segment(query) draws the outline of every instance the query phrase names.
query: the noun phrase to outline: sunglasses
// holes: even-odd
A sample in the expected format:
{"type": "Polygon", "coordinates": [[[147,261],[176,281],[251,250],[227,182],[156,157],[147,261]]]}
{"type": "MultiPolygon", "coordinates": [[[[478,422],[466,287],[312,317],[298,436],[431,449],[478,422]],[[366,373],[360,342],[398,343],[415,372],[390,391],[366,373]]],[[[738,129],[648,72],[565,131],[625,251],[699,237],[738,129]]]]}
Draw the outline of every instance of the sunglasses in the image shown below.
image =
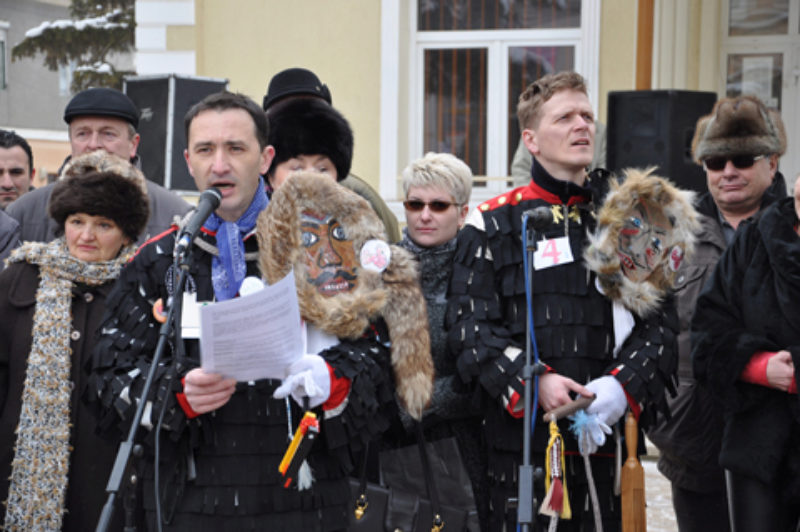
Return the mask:
{"type": "Polygon", "coordinates": [[[725,168],[725,167],[729,159],[736,169],[746,169],[752,167],[756,161],[765,158],[765,155],[760,155],[756,156],[752,155],[736,155],[729,157],[711,157],[704,159],[703,163],[706,170],[720,171],[725,168]]]}
{"type": "Polygon", "coordinates": [[[405,209],[411,212],[418,212],[423,210],[427,205],[431,211],[438,213],[446,211],[449,207],[458,204],[439,200],[435,200],[430,202],[426,202],[419,200],[408,200],[403,202],[405,209]]]}

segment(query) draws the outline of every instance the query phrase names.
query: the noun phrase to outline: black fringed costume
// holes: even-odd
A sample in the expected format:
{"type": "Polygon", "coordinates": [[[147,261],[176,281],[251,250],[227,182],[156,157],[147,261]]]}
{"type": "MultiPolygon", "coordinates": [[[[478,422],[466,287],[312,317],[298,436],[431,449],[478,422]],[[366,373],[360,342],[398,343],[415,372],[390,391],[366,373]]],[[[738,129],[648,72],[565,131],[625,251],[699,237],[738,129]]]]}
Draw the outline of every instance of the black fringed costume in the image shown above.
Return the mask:
{"type": "MultiPolygon", "coordinates": [[[[507,410],[525,395],[520,373],[525,361],[526,306],[521,229],[523,211],[541,206],[550,206],[555,221],[537,236],[537,240],[568,236],[574,261],[570,263],[536,271],[532,279],[534,321],[540,359],[556,372],[583,383],[606,374],[614,374],[631,400],[642,410],[641,425],[646,425],[658,408],[665,406],[664,388],[672,388],[677,361],[674,342],[677,324],[670,300],[645,320],[635,316],[636,324],[616,357],[613,353],[615,343],[611,302],[596,289],[595,275],[587,270],[582,258],[588,231],[594,228],[595,199],[601,197],[609,174],[598,170],[589,175],[586,188],[554,179],[534,160],[531,183],[486,202],[473,212],[459,235],[449,299],[447,319],[449,346],[457,358],[458,371],[465,382],[479,382],[490,400],[485,423],[489,457],[489,473],[492,483],[493,531],[500,526],[506,497],[516,495],[517,472],[522,460],[522,419],[511,416],[507,410]]],[[[582,521],[584,500],[577,500],[586,482],[582,464],[577,452],[577,441],[568,432],[568,421],[560,424],[567,454],[568,487],[574,511],[572,521],[562,521],[559,531],[582,521]]],[[[600,491],[604,517],[618,515],[619,499],[610,495],[604,500],[604,485],[610,490],[613,480],[613,468],[597,457],[614,457],[614,439],[610,437],[593,458],[594,477],[600,491]]],[[[538,411],[532,448],[534,464],[541,465],[549,433],[538,411]]],[[[537,484],[537,498],[541,502],[544,488],[537,484]]],[[[618,520],[610,519],[610,531],[619,526],[618,520]]],[[[511,511],[508,518],[512,524],[517,516],[511,511]]]]}
{"type": "MultiPolygon", "coordinates": [[[[388,423],[378,412],[381,406],[395,403],[388,369],[379,367],[373,359],[390,359],[385,328],[380,324],[368,328],[359,340],[344,341],[320,354],[339,376],[351,379],[350,392],[342,408],[324,412],[321,407],[316,410],[321,422],[321,434],[307,459],[316,479],[309,490],[285,489],[277,467],[289,443],[289,424],[294,432],[304,410],[292,400],[288,410],[286,401],[271,397],[280,381],[268,380],[237,384],[236,391],[227,404],[215,411],[189,420],[174,395],[182,390],[181,377],[200,364],[197,340],[185,340],[186,359],[177,362],[175,346],[171,344],[148,401],[153,402],[150,420],[154,425],[165,398],[168,402],[161,435],[161,472],[162,510],[165,519],[180,522],[163,530],[217,531],[270,530],[329,531],[347,528],[349,491],[346,475],[354,466],[352,454],[361,450],[364,443],[383,430],[388,423]],[[173,366],[177,376],[169,378],[173,366]]],[[[175,235],[174,230],[145,245],[123,272],[108,302],[106,316],[94,357],[89,397],[101,413],[100,428],[126,434],[157,343],[159,326],[151,314],[156,299],[167,300],[175,235]]],[[[211,254],[195,245],[190,287],[196,287],[198,301],[214,300],[211,279],[211,254]]],[[[144,475],[144,505],[151,529],[154,525],[153,462],[153,431],[140,430],[148,450],[144,475]]],[[[256,239],[253,232],[244,238],[248,275],[258,276],[256,239]]],[[[202,232],[200,238],[214,246],[214,236],[202,232]]]]}

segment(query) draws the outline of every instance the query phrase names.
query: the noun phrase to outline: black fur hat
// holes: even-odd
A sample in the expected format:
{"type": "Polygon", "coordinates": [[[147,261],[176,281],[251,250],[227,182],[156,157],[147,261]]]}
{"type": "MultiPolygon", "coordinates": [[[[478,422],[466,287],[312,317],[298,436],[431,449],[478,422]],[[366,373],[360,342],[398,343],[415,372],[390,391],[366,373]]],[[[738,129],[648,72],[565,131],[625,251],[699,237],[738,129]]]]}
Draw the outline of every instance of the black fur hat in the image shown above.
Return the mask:
{"type": "Polygon", "coordinates": [[[118,157],[99,151],[73,159],[65,168],[60,179],[56,183],[51,194],[48,206],[48,213],[58,224],[58,235],[63,234],[66,219],[70,214],[83,213],[95,216],[102,216],[113,220],[131,241],[136,241],[146,225],[149,215],[149,204],[143,175],[134,166],[118,157]]]}
{"type": "Polygon", "coordinates": [[[317,75],[310,70],[298,67],[286,69],[274,75],[270,80],[267,92],[263,99],[263,109],[266,111],[283,99],[290,96],[314,96],[324,99],[328,104],[332,104],[331,94],[327,86],[321,82],[317,75]]]}
{"type": "Polygon", "coordinates": [[[293,98],[274,105],[267,113],[269,124],[269,144],[275,148],[275,155],[268,173],[271,175],[277,165],[298,155],[310,155],[321,154],[327,156],[337,169],[337,180],[341,181],[349,174],[353,155],[353,134],[347,120],[335,109],[320,99],[314,98],[293,98]]]}

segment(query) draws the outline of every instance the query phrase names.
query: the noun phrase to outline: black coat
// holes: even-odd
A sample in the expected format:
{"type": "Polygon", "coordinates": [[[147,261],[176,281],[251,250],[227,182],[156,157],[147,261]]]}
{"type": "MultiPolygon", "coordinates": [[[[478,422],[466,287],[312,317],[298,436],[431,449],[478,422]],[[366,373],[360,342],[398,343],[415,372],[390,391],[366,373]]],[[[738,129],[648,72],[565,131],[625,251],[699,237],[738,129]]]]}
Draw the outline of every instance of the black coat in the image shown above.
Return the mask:
{"type": "MultiPolygon", "coordinates": [[[[148,397],[156,414],[167,400],[161,433],[161,453],[160,480],[163,516],[172,520],[163,530],[202,532],[258,530],[296,530],[326,532],[344,529],[348,523],[350,498],[347,475],[356,464],[355,454],[388,425],[388,415],[376,415],[394,402],[388,371],[384,371],[375,360],[388,364],[390,357],[385,328],[376,324],[359,339],[344,340],[320,353],[337,375],[351,380],[350,394],[340,413],[316,408],[320,421],[320,435],[306,458],[316,478],[311,490],[286,489],[278,467],[289,442],[289,424],[294,431],[303,413],[297,403],[272,398],[279,381],[271,379],[237,383],[236,390],[227,403],[214,411],[190,419],[173,395],[184,390],[179,378],[200,365],[199,341],[184,339],[185,357],[180,360],[177,349],[167,348],[148,397]],[[170,375],[174,367],[179,379],[170,375]]],[[[102,331],[92,361],[92,396],[101,419],[101,430],[111,434],[127,431],[135,411],[135,403],[125,399],[127,387],[131,397],[141,397],[143,382],[159,339],[160,326],[152,316],[153,303],[160,298],[166,302],[176,236],[175,230],[141,247],[132,262],[124,269],[108,299],[102,331]]],[[[146,447],[143,465],[143,505],[150,530],[155,528],[155,494],[154,431],[139,431],[146,447]]],[[[210,252],[193,246],[194,259],[189,270],[198,301],[214,301],[210,252]]],[[[248,275],[257,275],[257,240],[254,232],[244,237],[248,275]]],[[[215,237],[201,231],[199,238],[211,246],[216,243],[215,237]]]]}
{"type": "Polygon", "coordinates": [[[711,280],[699,297],[692,324],[693,366],[697,380],[709,389],[723,410],[725,423],[720,460],[722,466],[737,473],[750,476],[777,487],[790,502],[800,502],[800,408],[797,395],[738,380],[739,376],[755,352],[789,350],[796,368],[800,368],[800,239],[793,228],[798,222],[792,198],[785,198],[762,212],[761,216],[740,228],[735,240],[722,256],[711,280]]]}
{"type": "MultiPolygon", "coordinates": [[[[701,225],[694,251],[690,258],[682,262],[675,284],[675,295],[680,323],[680,332],[678,336],[679,356],[677,395],[669,399],[670,417],[661,416],[656,426],[648,432],[648,436],[659,449],[658,469],[676,486],[696,492],[725,492],[724,473],[718,462],[724,424],[721,411],[712,399],[708,389],[697,385],[692,369],[691,354],[690,327],[698,296],[712,275],[718,261],[728,245],[719,219],[720,215],[712,196],[707,191],[701,198],[698,204],[701,225]]],[[[786,183],[781,173],[777,172],[773,182],[763,195],[761,205],[762,210],[786,196],[786,183]]]]}
{"type": "MultiPolygon", "coordinates": [[[[97,287],[79,285],[73,290],[71,347],[73,351],[71,379],[74,384],[70,408],[72,428],[69,482],[66,494],[66,510],[62,531],[85,531],[94,529],[106,498],[105,489],[118,444],[101,439],[95,432],[96,422],[94,416],[80,398],[88,380],[84,366],[89,359],[95,343],[95,332],[101,322],[106,296],[114,283],[108,283],[97,287]]],[[[23,262],[10,264],[0,275],[0,393],[0,500],[7,500],[11,467],[16,439],[15,430],[18,423],[28,358],[31,348],[35,296],[39,283],[39,267],[23,262]]],[[[109,530],[122,530],[122,512],[118,509],[109,530]]],[[[5,506],[0,506],[0,524],[5,517],[5,506]]]]}

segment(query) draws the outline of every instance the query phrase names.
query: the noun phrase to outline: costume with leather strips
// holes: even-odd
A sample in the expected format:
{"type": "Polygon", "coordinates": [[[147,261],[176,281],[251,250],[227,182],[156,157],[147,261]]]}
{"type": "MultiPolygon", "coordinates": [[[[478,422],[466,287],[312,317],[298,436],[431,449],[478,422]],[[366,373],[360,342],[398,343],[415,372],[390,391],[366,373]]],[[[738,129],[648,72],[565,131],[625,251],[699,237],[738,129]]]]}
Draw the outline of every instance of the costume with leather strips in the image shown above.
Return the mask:
{"type": "MultiPolygon", "coordinates": [[[[321,419],[321,434],[307,458],[315,479],[309,490],[285,489],[278,467],[291,435],[303,415],[303,408],[291,399],[274,399],[273,393],[281,381],[268,379],[239,384],[227,404],[211,413],[191,417],[175,398],[182,389],[180,378],[200,364],[198,341],[185,339],[186,358],[177,362],[174,344],[166,354],[165,366],[157,371],[152,396],[152,422],[164,401],[168,401],[162,432],[160,481],[164,516],[176,524],[164,526],[164,530],[214,531],[221,530],[342,530],[347,526],[349,497],[347,474],[354,466],[353,455],[388,425],[378,414],[384,405],[394,404],[390,377],[374,358],[389,357],[387,329],[377,323],[319,353],[337,374],[352,381],[346,398],[333,410],[325,410],[325,404],[315,410],[321,419]],[[168,366],[176,362],[178,379],[168,381],[168,366]]],[[[90,399],[99,408],[102,428],[110,432],[127,430],[157,339],[159,325],[152,316],[152,305],[160,298],[166,301],[173,281],[173,253],[177,228],[147,243],[124,271],[109,299],[107,314],[94,358],[90,399]]],[[[211,259],[217,253],[215,236],[204,229],[193,247],[190,290],[196,290],[198,302],[215,300],[211,279],[211,259]]],[[[153,491],[152,432],[142,432],[148,452],[144,474],[144,506],[153,527],[153,491]]],[[[261,276],[258,267],[259,249],[254,230],[243,237],[248,276],[261,276]]]]}
{"type": "MultiPolygon", "coordinates": [[[[664,300],[671,295],[677,273],[684,259],[692,254],[699,224],[697,214],[693,208],[694,192],[678,190],[669,180],[653,175],[654,167],[645,170],[627,169],[619,180],[611,181],[611,190],[598,214],[598,229],[589,235],[590,244],[583,255],[588,268],[597,274],[597,281],[602,291],[614,302],[615,324],[648,317],[656,313],[664,300]]],[[[629,531],[646,529],[643,474],[637,455],[637,443],[641,435],[634,416],[629,412],[625,430],[628,455],[622,471],[622,521],[629,531]]],[[[571,429],[581,443],[581,450],[587,463],[591,438],[596,443],[605,439],[601,432],[611,433],[611,429],[589,406],[575,415],[571,429]]],[[[624,341],[624,330],[617,330],[617,345],[624,341]]],[[[595,499],[593,504],[599,522],[600,503],[595,499]]],[[[677,356],[674,362],[674,378],[677,378],[677,356]]],[[[677,351],[677,339],[671,349],[677,351]]],[[[640,413],[633,407],[634,414],[640,413]]]]}
{"type": "MultiPolygon", "coordinates": [[[[649,416],[665,405],[664,392],[672,383],[676,359],[673,346],[677,324],[668,304],[663,305],[645,319],[637,319],[632,332],[615,357],[612,302],[596,289],[595,276],[586,267],[581,257],[595,223],[595,205],[607,186],[608,172],[592,171],[584,187],[555,179],[534,159],[531,182],[478,206],[459,235],[447,314],[449,340],[462,380],[479,382],[491,405],[485,414],[493,504],[492,529],[498,531],[504,519],[515,527],[515,511],[503,516],[505,498],[516,495],[516,475],[522,459],[521,404],[523,389],[520,373],[524,362],[526,310],[521,229],[523,211],[542,206],[550,207],[555,222],[538,233],[537,239],[567,237],[574,261],[562,265],[533,272],[533,312],[540,359],[554,371],[582,383],[610,373],[621,383],[628,397],[649,416]]],[[[599,491],[604,492],[604,522],[607,518],[610,531],[619,526],[619,499],[613,496],[614,459],[615,445],[609,440],[591,460],[599,491]]],[[[566,468],[574,519],[560,522],[559,531],[584,520],[586,480],[574,437],[565,436],[566,468]]],[[[539,415],[532,443],[534,465],[543,466],[549,431],[539,415]]],[[[538,501],[543,499],[543,485],[535,485],[538,501]]],[[[568,421],[560,421],[560,433],[567,435],[568,421]]]]}

